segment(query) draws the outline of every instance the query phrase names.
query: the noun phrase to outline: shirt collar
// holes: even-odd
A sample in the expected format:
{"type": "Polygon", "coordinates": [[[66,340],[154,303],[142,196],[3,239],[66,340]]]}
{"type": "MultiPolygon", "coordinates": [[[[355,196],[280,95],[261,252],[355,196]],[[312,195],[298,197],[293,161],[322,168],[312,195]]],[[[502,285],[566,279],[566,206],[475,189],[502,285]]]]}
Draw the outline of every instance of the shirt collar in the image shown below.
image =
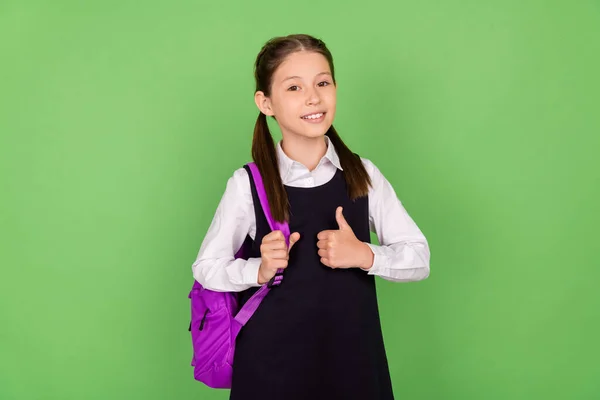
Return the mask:
{"type": "MultiPolygon", "coordinates": [[[[289,158],[285,153],[282,148],[281,141],[279,141],[277,145],[277,152],[279,168],[282,179],[285,185],[288,175],[291,169],[295,164],[299,165],[301,164],[289,158]]],[[[340,160],[335,148],[330,139],[327,135],[324,136],[327,147],[327,151],[321,160],[317,168],[325,162],[331,162],[337,169],[343,170],[341,166],[340,160]]]]}

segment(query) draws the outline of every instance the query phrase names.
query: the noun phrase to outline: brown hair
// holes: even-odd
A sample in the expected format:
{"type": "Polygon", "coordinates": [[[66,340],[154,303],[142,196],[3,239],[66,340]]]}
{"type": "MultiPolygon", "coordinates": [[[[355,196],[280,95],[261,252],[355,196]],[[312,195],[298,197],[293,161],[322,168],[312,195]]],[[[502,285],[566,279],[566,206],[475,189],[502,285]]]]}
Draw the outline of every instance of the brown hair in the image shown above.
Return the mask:
{"type": "MultiPolygon", "coordinates": [[[[274,219],[281,222],[289,220],[289,201],[279,171],[277,155],[274,141],[268,127],[266,115],[260,112],[255,125],[252,147],[252,157],[262,175],[272,215],[274,219]]],[[[321,54],[327,59],[335,85],[335,79],[333,57],[323,41],[308,35],[300,34],[272,38],[263,47],[255,60],[255,71],[256,91],[262,91],[268,97],[270,93],[273,74],[288,55],[300,51],[309,51],[321,54]]],[[[367,195],[371,183],[370,178],[359,156],[352,152],[344,143],[332,125],[326,133],[339,156],[350,198],[354,200],[359,197],[367,195]]]]}

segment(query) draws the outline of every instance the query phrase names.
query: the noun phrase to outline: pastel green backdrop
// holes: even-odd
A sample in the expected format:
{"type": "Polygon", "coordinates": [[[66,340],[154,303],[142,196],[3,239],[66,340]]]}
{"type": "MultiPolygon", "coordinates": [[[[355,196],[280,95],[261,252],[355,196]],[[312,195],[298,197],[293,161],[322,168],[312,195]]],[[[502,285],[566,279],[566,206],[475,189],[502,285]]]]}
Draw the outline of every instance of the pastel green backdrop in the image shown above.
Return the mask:
{"type": "Polygon", "coordinates": [[[321,36],[333,51],[339,84],[336,126],[353,150],[374,161],[392,183],[404,205],[431,242],[431,278],[420,283],[394,284],[378,279],[381,314],[396,396],[401,399],[600,399],[600,313],[598,245],[599,141],[600,2],[594,1],[458,1],[283,2],[103,1],[5,1],[0,2],[0,108],[1,156],[0,399],[227,399],[227,392],[210,390],[192,379],[187,293],[192,283],[191,266],[229,176],[249,159],[252,130],[257,113],[253,100],[252,62],[262,43],[272,36],[300,32],[321,36]]]}

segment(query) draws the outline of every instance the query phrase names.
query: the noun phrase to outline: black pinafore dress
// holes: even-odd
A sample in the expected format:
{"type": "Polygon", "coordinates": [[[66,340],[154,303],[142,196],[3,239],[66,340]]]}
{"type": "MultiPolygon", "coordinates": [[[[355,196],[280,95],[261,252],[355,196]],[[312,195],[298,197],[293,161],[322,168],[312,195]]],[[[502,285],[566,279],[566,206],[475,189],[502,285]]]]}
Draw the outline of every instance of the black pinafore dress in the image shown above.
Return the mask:
{"type": "MultiPolygon", "coordinates": [[[[230,400],[329,400],[336,399],[393,400],[393,393],[379,317],[374,276],[358,268],[344,269],[332,269],[323,265],[318,254],[317,236],[320,231],[339,228],[335,216],[336,207],[344,207],[344,216],[360,241],[370,242],[368,196],[353,201],[349,198],[342,171],[338,169],[334,177],[324,185],[312,188],[286,187],[291,207],[290,232],[299,232],[302,238],[294,245],[281,285],[273,287],[237,338],[230,400]]],[[[256,216],[257,232],[252,247],[251,257],[260,257],[260,243],[270,229],[259,202],[255,187],[251,184],[256,216]]],[[[258,288],[252,288],[240,293],[241,304],[248,300],[258,288]]]]}

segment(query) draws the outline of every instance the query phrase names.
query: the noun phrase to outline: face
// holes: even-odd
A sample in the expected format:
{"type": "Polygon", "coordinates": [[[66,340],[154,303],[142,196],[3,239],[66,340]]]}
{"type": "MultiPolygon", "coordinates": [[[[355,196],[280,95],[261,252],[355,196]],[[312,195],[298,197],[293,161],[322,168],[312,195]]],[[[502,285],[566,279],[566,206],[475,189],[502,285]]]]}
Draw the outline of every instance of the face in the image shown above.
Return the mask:
{"type": "Polygon", "coordinates": [[[333,82],[329,65],[326,58],[319,53],[302,51],[290,54],[274,73],[272,80],[270,97],[265,97],[263,92],[257,92],[255,96],[256,103],[264,114],[275,117],[281,129],[284,138],[292,135],[307,138],[323,137],[333,123],[336,109],[336,87],[333,82]]]}

